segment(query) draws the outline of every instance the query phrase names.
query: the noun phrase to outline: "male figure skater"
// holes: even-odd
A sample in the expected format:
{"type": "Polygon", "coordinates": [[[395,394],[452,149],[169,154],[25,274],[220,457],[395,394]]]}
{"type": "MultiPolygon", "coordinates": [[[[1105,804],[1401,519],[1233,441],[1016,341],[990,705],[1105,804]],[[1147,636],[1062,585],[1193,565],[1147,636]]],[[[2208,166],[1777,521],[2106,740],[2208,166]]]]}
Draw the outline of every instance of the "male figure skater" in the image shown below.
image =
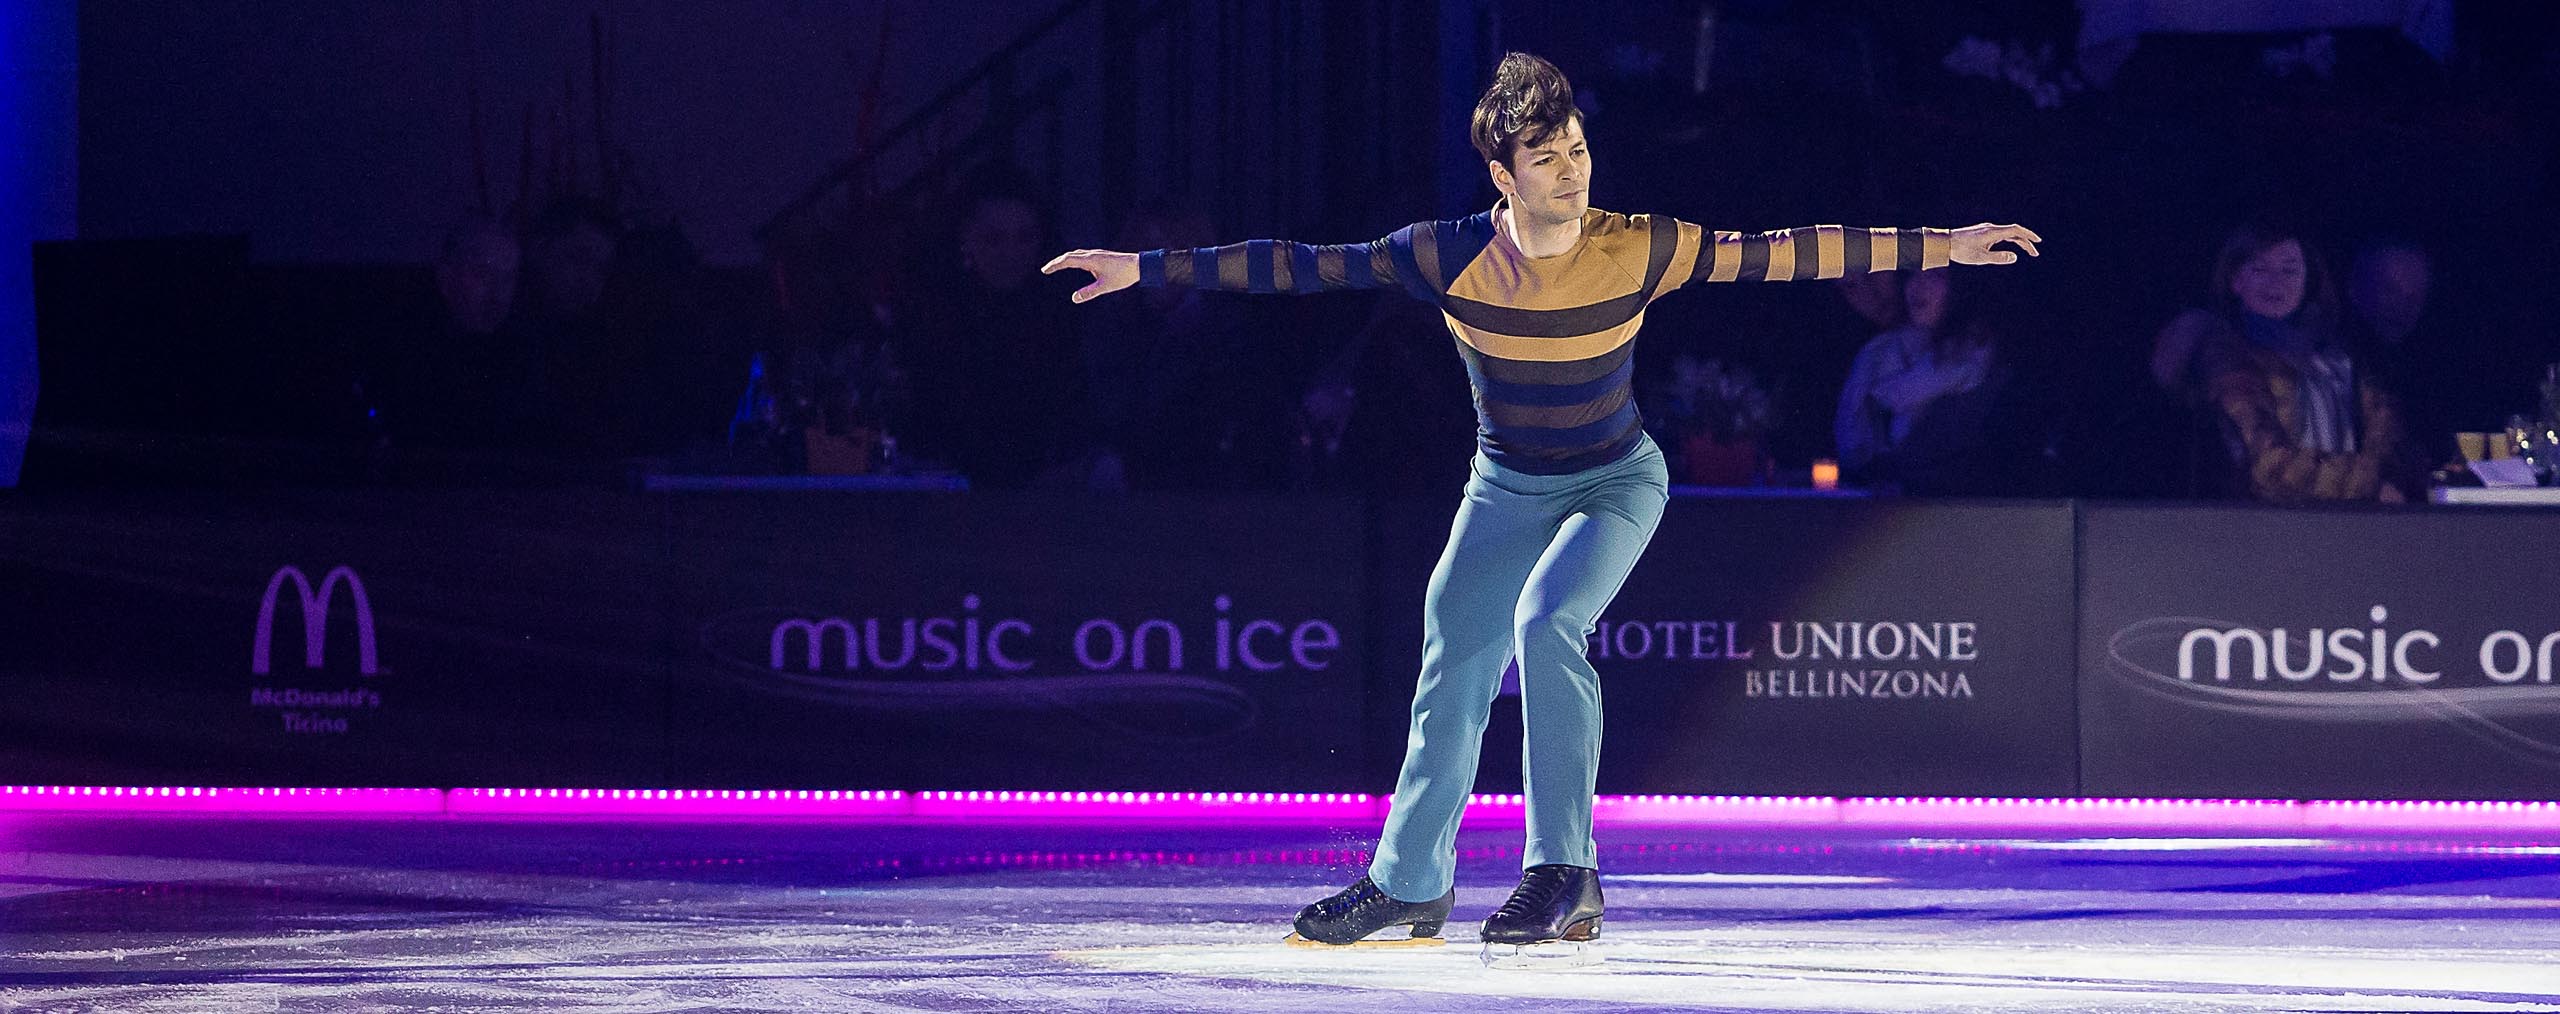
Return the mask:
{"type": "Polygon", "coordinates": [[[1593,166],[1566,78],[1539,57],[1508,53],[1473,113],[1470,136],[1501,196],[1490,210],[1459,220],[1415,223],[1374,242],[1320,247],[1270,239],[1192,250],[1066,252],[1043,268],[1087,270],[1095,279],[1072,296],[1079,303],[1135,284],[1278,293],[1395,287],[1439,307],[1469,373],[1481,426],[1472,477],[1425,596],[1425,645],[1405,757],[1385,827],[1366,877],[1299,912],[1291,941],[1326,945],[1435,943],[1454,903],[1454,836],[1475,775],[1481,736],[1507,660],[1518,658],[1523,706],[1528,837],[1522,879],[1510,898],[1482,924],[1488,964],[1535,963],[1525,946],[1596,938],[1603,911],[1590,824],[1602,727],[1599,678],[1585,656],[1585,639],[1648,543],[1668,498],[1664,458],[1642,428],[1632,397],[1632,343],[1649,302],[1689,283],[1836,278],[1844,273],[2016,262],[2017,254],[1992,248],[2005,240],[2034,255],[2040,237],[2016,225],[1904,230],[1818,226],[1747,235],[1706,230],[1662,216],[1612,214],[1588,206],[1593,166]],[[1412,926],[1410,939],[1366,941],[1391,926],[1412,926]]]}

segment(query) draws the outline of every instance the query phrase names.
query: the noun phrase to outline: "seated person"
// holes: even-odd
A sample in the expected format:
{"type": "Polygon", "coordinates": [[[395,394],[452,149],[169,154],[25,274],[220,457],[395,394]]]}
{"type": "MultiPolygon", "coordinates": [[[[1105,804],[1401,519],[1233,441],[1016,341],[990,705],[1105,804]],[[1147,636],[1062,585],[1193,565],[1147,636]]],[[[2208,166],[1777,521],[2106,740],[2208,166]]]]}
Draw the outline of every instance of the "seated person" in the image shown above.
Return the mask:
{"type": "Polygon", "coordinates": [[[2005,462],[1997,435],[2007,429],[1996,420],[2009,405],[2012,373],[1998,352],[1988,280],[1934,271],[1908,277],[1903,288],[1909,323],[1878,334],[1858,352],[1839,402],[1834,431],[1845,479],[1854,484],[1918,494],[1978,494],[1991,492],[2002,472],[2023,462],[2005,462]]]}
{"type": "Polygon", "coordinates": [[[2235,487],[2261,502],[2365,501],[2404,502],[2409,464],[2397,406],[2349,351],[2342,334],[2336,291],[2318,251],[2295,232],[2255,224],[2236,230],[2224,245],[2213,276],[2210,310],[2188,310],[2162,330],[2161,348],[2184,347],[2210,403],[2220,414],[2235,487]]]}

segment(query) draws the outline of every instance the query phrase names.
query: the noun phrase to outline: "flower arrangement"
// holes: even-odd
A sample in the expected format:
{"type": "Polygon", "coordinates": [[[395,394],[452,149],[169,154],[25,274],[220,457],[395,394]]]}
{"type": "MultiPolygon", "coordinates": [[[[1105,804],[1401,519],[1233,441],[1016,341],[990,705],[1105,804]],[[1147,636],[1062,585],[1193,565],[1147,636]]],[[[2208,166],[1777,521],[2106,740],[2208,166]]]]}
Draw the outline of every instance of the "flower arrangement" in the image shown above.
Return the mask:
{"type": "Polygon", "coordinates": [[[1655,390],[1656,434],[1667,453],[1675,482],[1694,485],[1741,486],[1764,484],[1770,476],[1770,462],[1763,443],[1775,419],[1771,397],[1749,370],[1692,354],[1683,354],[1672,363],[1672,375],[1655,390]]]}
{"type": "Polygon", "coordinates": [[[1684,353],[1673,362],[1671,379],[1661,388],[1659,400],[1665,423],[1676,429],[1701,428],[1722,442],[1755,440],[1767,434],[1774,416],[1771,397],[1750,370],[1717,360],[1684,353]]]}

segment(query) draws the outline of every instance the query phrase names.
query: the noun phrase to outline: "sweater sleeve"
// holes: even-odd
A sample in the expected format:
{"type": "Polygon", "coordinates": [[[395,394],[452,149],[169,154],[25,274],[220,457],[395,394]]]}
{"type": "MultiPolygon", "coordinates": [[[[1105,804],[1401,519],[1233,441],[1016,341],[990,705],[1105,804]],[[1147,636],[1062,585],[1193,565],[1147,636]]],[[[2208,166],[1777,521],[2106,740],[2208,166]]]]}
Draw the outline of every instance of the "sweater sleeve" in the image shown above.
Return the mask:
{"type": "Polygon", "coordinates": [[[1429,280],[1440,272],[1425,272],[1417,260],[1417,236],[1431,232],[1433,223],[1417,223],[1371,242],[1335,245],[1305,244],[1286,240],[1260,239],[1214,247],[1142,251],[1140,255],[1140,286],[1180,286],[1231,292],[1301,294],[1349,290],[1400,288],[1426,301],[1438,297],[1429,280]]]}
{"type": "Polygon", "coordinates": [[[1754,233],[1709,230],[1681,221],[1672,269],[1682,283],[1835,279],[1851,273],[1944,268],[1950,264],[1950,231],[1934,228],[1872,228],[1820,225],[1754,233]]]}

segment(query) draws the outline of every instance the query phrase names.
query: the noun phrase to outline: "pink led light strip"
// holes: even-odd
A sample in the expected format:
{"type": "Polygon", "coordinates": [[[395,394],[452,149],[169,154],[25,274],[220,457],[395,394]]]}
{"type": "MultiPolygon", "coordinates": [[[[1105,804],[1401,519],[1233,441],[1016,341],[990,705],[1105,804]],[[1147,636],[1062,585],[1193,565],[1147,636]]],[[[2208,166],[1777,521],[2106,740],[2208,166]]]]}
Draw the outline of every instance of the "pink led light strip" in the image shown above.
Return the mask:
{"type": "Polygon", "coordinates": [[[159,787],[94,786],[0,786],[0,810],[126,812],[279,813],[347,816],[443,813],[444,789],[354,788],[159,787]]]}
{"type": "MultiPolygon", "coordinates": [[[[470,789],[0,786],[0,811],[501,817],[512,816],[696,819],[794,817],[863,821],[1023,821],[1174,824],[1371,823],[1384,819],[1389,800],[1382,795],[1330,793],[1183,793],[1149,792],[481,788],[470,789]]],[[[1925,797],[1602,796],[1595,802],[1595,823],[1605,826],[1838,826],[1884,828],[1990,828],[2059,830],[2186,829],[2319,832],[2344,830],[2411,831],[2516,830],[2560,831],[2560,801],[2396,802],[2175,799],[2030,799],[1925,797]]],[[[1526,807],[1519,795],[1471,796],[1468,820],[1489,825],[1520,824],[1526,807]]]]}

